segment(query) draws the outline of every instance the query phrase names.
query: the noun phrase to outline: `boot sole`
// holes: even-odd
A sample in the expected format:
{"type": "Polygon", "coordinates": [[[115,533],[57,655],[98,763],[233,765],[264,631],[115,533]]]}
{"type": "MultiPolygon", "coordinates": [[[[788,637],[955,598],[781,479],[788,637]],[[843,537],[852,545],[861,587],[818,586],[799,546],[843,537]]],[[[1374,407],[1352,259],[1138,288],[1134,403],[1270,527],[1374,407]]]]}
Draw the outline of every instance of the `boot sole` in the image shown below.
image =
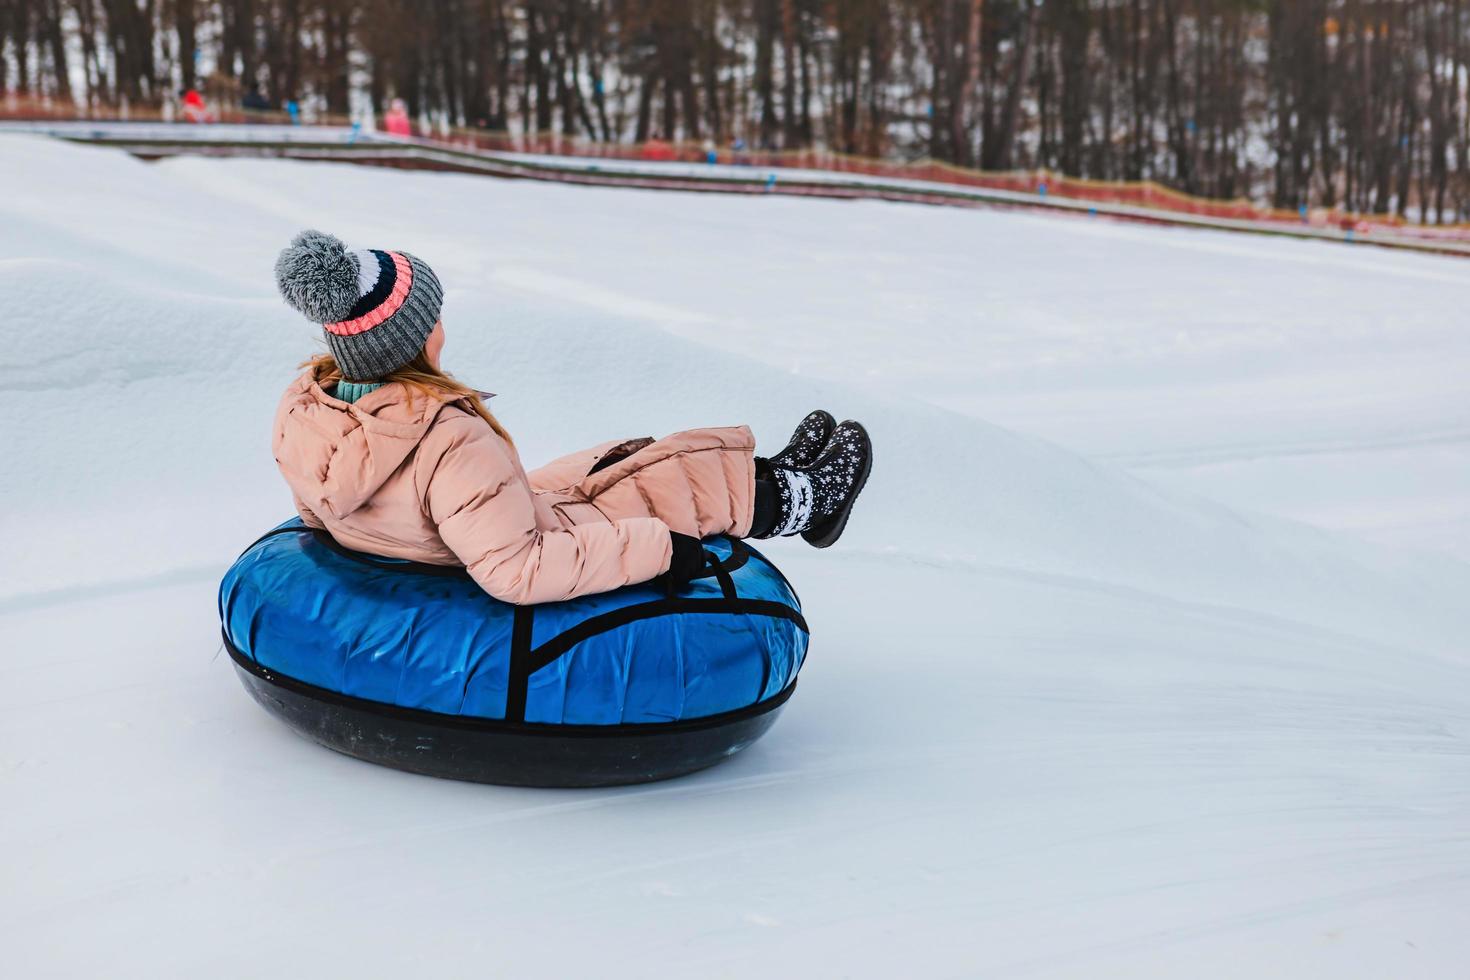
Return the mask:
{"type": "Polygon", "coordinates": [[[853,427],[860,432],[866,452],[863,466],[859,473],[852,491],[844,505],[823,522],[800,533],[802,538],[816,548],[826,548],[836,543],[844,531],[849,519],[852,508],[865,485],[871,472],[872,464],[872,449],[870,437],[861,423],[853,423],[853,427]]]}

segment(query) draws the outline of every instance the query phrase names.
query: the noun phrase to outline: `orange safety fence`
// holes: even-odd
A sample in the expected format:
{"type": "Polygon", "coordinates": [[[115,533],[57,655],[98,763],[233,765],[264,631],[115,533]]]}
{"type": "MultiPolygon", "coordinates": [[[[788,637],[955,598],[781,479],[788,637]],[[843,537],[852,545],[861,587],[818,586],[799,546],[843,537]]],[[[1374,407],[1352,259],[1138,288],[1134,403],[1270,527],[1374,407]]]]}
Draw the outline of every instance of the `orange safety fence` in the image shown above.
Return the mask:
{"type": "Polygon", "coordinates": [[[296,119],[286,110],[248,110],[236,105],[222,106],[218,100],[205,98],[208,115],[205,120],[187,119],[183,105],[171,104],[168,109],[159,104],[109,106],[101,105],[86,106],[65,100],[29,96],[14,92],[0,92],[0,120],[49,122],[54,121],[139,122],[193,124],[197,122],[236,124],[289,125],[293,124],[351,126],[355,120],[347,116],[338,116],[317,112],[304,112],[296,119]]]}
{"type": "Polygon", "coordinates": [[[453,145],[492,151],[611,159],[725,164],[858,174],[870,177],[919,181],[1055,197],[1068,200],[1135,207],[1218,219],[1335,229],[1363,234],[1378,232],[1440,240],[1470,240],[1470,224],[1422,225],[1393,215],[1348,213],[1339,209],[1313,208],[1303,212],[1267,207],[1242,199],[1229,200],[1194,196],[1152,181],[1107,181],[1068,176],[1049,171],[982,171],[928,158],[910,162],[863,157],[823,149],[763,150],[717,148],[691,142],[603,143],[557,134],[522,134],[455,129],[430,138],[453,145]]]}

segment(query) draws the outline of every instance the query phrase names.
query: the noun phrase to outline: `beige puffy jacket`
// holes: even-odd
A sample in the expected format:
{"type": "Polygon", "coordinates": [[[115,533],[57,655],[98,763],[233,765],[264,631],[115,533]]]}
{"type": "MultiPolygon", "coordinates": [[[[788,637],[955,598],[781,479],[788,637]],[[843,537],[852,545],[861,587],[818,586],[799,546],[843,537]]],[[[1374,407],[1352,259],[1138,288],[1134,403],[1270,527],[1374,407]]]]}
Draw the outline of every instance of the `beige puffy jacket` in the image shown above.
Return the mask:
{"type": "Polygon", "coordinates": [[[690,430],[656,440],[615,441],[577,453],[527,473],[514,449],[475,414],[451,400],[427,397],[393,382],[350,404],[328,395],[307,372],[288,387],[275,416],[273,451],[303,519],[354,550],[436,564],[462,564],[493,597],[519,604],[562,600],[648,580],[667,570],[671,558],[670,530],[701,537],[718,533],[746,536],[751,524],[754,493],[753,437],[747,426],[690,430]],[[618,460],[592,474],[592,467],[609,454],[618,460]]]}

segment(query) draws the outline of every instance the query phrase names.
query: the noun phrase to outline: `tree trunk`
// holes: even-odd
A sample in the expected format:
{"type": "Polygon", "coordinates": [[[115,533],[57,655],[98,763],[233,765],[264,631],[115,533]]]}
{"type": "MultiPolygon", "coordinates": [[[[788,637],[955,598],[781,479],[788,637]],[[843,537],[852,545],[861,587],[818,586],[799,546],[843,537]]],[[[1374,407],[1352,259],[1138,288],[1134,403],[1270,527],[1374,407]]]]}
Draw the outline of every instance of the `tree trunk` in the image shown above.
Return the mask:
{"type": "Polygon", "coordinates": [[[1003,170],[1011,167],[1011,155],[1021,97],[1025,88],[1030,61],[1030,50],[1036,31],[1036,22],[1039,5],[1029,4],[1022,32],[1020,46],[1016,55],[1011,84],[999,124],[991,167],[1003,170]]]}

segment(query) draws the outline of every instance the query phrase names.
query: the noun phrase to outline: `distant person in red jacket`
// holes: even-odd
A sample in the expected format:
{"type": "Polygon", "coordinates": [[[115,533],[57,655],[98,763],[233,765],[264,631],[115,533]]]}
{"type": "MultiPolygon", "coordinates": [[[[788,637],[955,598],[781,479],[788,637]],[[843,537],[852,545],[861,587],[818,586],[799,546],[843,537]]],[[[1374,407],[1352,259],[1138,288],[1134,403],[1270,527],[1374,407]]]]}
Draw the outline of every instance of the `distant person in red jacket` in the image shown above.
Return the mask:
{"type": "Polygon", "coordinates": [[[383,130],[391,135],[412,136],[412,128],[406,104],[403,99],[393,99],[383,119],[383,130]]]}
{"type": "Polygon", "coordinates": [[[214,121],[214,117],[207,107],[201,94],[195,89],[189,89],[182,94],[182,111],[184,119],[191,123],[209,123],[214,121]]]}

